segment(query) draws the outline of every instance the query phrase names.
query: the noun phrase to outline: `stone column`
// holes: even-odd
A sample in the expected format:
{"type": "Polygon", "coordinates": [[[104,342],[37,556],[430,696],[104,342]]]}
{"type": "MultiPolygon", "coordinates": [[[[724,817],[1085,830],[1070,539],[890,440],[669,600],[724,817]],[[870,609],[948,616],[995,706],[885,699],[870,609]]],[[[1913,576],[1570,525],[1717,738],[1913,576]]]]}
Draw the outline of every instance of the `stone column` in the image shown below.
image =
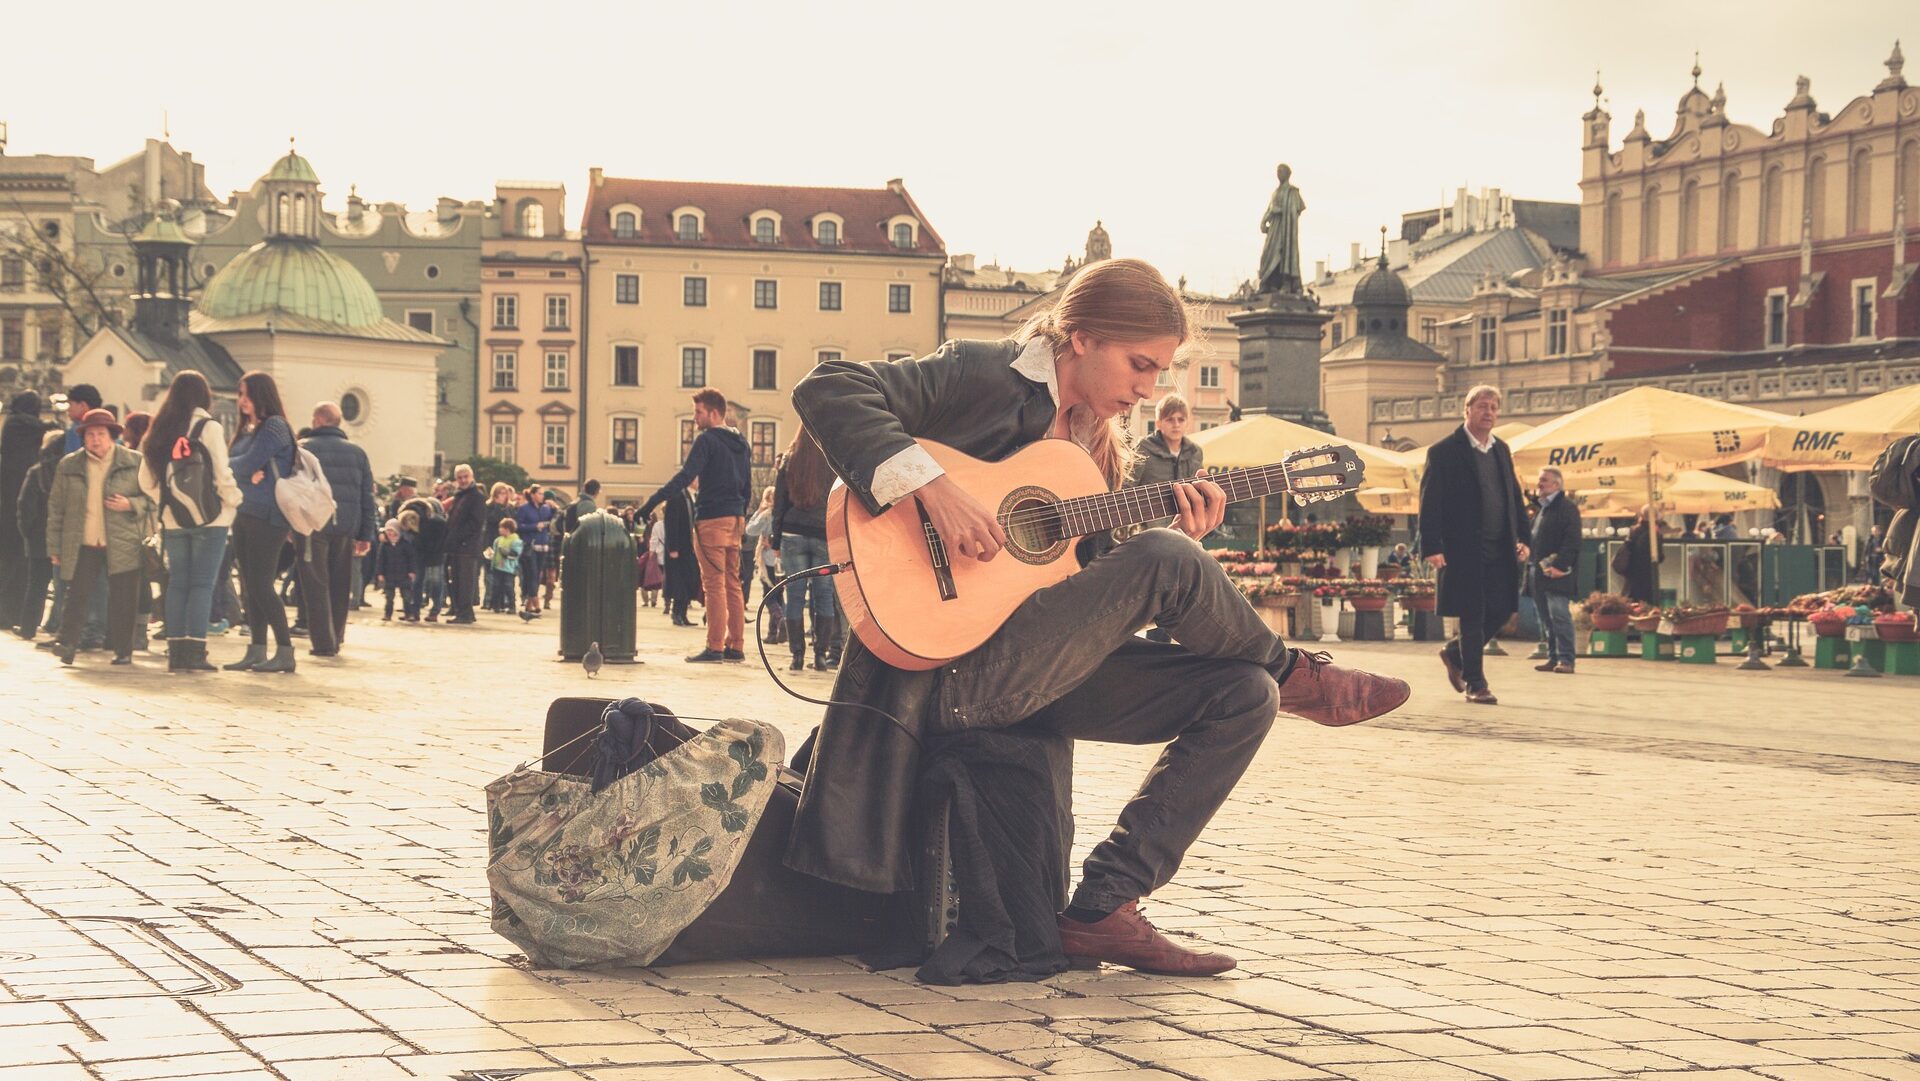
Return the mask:
{"type": "Polygon", "coordinates": [[[1331,432],[1331,427],[1322,408],[1319,361],[1323,326],[1332,316],[1311,299],[1293,294],[1263,294],[1256,299],[1257,307],[1228,316],[1238,330],[1240,350],[1238,404],[1244,414],[1268,414],[1331,432]]]}

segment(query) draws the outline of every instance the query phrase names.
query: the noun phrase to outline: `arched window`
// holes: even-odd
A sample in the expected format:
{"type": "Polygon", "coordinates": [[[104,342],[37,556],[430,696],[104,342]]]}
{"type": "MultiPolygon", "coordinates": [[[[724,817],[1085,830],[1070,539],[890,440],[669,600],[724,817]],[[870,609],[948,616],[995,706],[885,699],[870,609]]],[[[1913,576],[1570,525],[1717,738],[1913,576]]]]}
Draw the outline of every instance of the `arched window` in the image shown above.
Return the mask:
{"type": "Polygon", "coordinates": [[[761,217],[754,220],[753,231],[755,242],[763,244],[771,244],[775,242],[776,238],[775,224],[773,219],[769,217],[761,217]]]}
{"type": "Polygon", "coordinates": [[[1871,154],[1869,149],[1863,147],[1854,154],[1849,172],[1850,192],[1848,233],[1855,234],[1868,232],[1871,227],[1871,154]]]}
{"type": "Polygon", "coordinates": [[[700,239],[700,224],[697,216],[690,213],[679,215],[677,223],[677,238],[684,241],[695,241],[700,239]]]}
{"type": "Polygon", "coordinates": [[[1623,240],[1622,195],[1616,191],[1609,194],[1606,199],[1603,215],[1602,262],[1605,266],[1619,266],[1624,260],[1623,240]]]}
{"type": "Polygon", "coordinates": [[[1760,245],[1765,248],[1783,243],[1784,232],[1782,221],[1785,213],[1784,196],[1784,174],[1781,166],[1776,165],[1766,170],[1762,184],[1760,214],[1761,218],[1760,245]]]}
{"type": "Polygon", "coordinates": [[[529,202],[522,205],[520,231],[523,236],[538,238],[544,236],[544,208],[539,202],[529,202]]]}
{"type": "Polygon", "coordinates": [[[1828,163],[1824,157],[1816,157],[1809,162],[1807,169],[1807,192],[1806,211],[1811,217],[1811,235],[1816,241],[1830,235],[1827,221],[1828,163]]]}
{"type": "Polygon", "coordinates": [[[839,228],[838,223],[829,220],[818,222],[817,240],[822,246],[836,246],[839,242],[839,228]]]}
{"type": "Polygon", "coordinates": [[[615,215],[614,224],[614,231],[617,238],[629,239],[634,237],[636,232],[636,217],[631,211],[622,211],[615,215]]]}
{"type": "Polygon", "coordinates": [[[1682,187],[1680,198],[1680,224],[1679,249],[1681,255],[1693,255],[1699,250],[1699,211],[1698,180],[1688,179],[1682,187]]]}
{"type": "Polygon", "coordinates": [[[1660,205],[1661,193],[1659,187],[1650,187],[1645,192],[1642,202],[1642,222],[1640,252],[1640,262],[1657,262],[1661,257],[1661,220],[1660,205]]]}
{"type": "Polygon", "coordinates": [[[913,227],[905,222],[900,222],[893,227],[893,246],[897,248],[913,248],[913,227]]]}
{"type": "Polygon", "coordinates": [[[297,193],[293,199],[293,211],[292,230],[295,234],[304,236],[309,232],[307,216],[308,208],[307,199],[304,193],[297,193]]]}
{"type": "Polygon", "coordinates": [[[1740,179],[1737,172],[1728,172],[1721,184],[1719,224],[1716,248],[1721,251],[1734,250],[1738,245],[1740,202],[1740,179]]]}
{"type": "Polygon", "coordinates": [[[289,214],[291,203],[290,196],[283,192],[276,198],[273,226],[273,232],[284,233],[290,232],[289,214]]]}
{"type": "Polygon", "coordinates": [[[1910,140],[1905,145],[1900,154],[1897,172],[1899,189],[1904,200],[1904,226],[1911,229],[1920,218],[1920,140],[1910,140]]]}

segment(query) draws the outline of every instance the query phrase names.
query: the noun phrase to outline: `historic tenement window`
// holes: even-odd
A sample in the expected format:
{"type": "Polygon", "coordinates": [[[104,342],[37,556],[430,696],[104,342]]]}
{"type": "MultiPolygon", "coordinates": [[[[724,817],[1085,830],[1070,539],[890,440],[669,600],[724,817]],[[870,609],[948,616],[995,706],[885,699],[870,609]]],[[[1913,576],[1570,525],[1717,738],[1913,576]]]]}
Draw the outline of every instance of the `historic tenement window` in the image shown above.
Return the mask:
{"type": "Polygon", "coordinates": [[[503,294],[495,296],[493,326],[500,329],[512,329],[518,326],[517,309],[517,295],[503,294]]]}
{"type": "Polygon", "coordinates": [[[1568,351],[1568,338],[1569,312],[1565,309],[1555,309],[1548,312],[1547,327],[1547,355],[1552,356],[1565,355],[1568,351]]]}
{"type": "Polygon", "coordinates": [[[544,382],[544,390],[566,390],[569,384],[569,354],[564,351],[549,351],[545,353],[544,382]]]}
{"type": "Polygon", "coordinates": [[[1765,345],[1770,348],[1782,347],[1786,344],[1787,330],[1787,295],[1784,289],[1769,291],[1766,301],[1765,345]]]}
{"type": "Polygon", "coordinates": [[[523,236],[538,238],[544,236],[544,207],[537,203],[529,203],[522,208],[522,214],[521,231],[523,236]]]}
{"type": "Polygon", "coordinates": [[[510,422],[495,422],[490,425],[490,456],[503,462],[510,464],[515,463],[515,442],[516,426],[510,422]]]}
{"type": "Polygon", "coordinates": [[[612,463],[630,465],[639,463],[639,419],[632,417],[616,417],[611,419],[611,437],[612,463]]]}
{"type": "Polygon", "coordinates": [[[754,221],[754,238],[757,243],[764,244],[773,244],[776,240],[775,221],[769,217],[760,217],[754,221]]]}
{"type": "Polygon", "coordinates": [[[638,304],[640,300],[640,276],[636,274],[617,274],[615,280],[615,299],[617,304],[638,304]]]}
{"type": "Polygon", "coordinates": [[[700,388],[705,387],[707,380],[707,351],[705,347],[689,346],[682,349],[682,362],[681,387],[700,388]]]}
{"type": "Polygon", "coordinates": [[[819,309],[823,311],[842,311],[842,282],[821,282],[819,286],[819,309]]]}
{"type": "Polygon", "coordinates": [[[570,327],[570,297],[563,295],[550,295],[545,298],[545,328],[551,330],[564,330],[570,327]]]}
{"type": "Polygon", "coordinates": [[[677,237],[683,241],[697,241],[701,239],[700,223],[698,217],[690,213],[680,215],[677,224],[677,237]]]}
{"type": "Polygon", "coordinates": [[[634,238],[636,231],[636,217],[632,212],[623,211],[616,214],[614,224],[614,231],[617,238],[626,239],[634,238]]]}
{"type": "Polygon", "coordinates": [[[692,307],[707,307],[707,279],[702,276],[698,277],[687,277],[683,279],[683,306],[692,307]]]}
{"type": "Polygon", "coordinates": [[[888,284],[888,312],[893,313],[908,313],[912,311],[911,284],[888,284]]]}
{"type": "Polygon", "coordinates": [[[1420,321],[1421,339],[1423,344],[1431,345],[1435,344],[1437,333],[1437,317],[1422,317],[1420,321]]]}
{"type": "Polygon", "coordinates": [[[776,280],[760,279],[754,281],[754,308],[759,309],[776,309],[778,305],[778,284],[776,280]]]}
{"type": "Polygon", "coordinates": [[[1875,337],[1875,294],[1877,290],[1877,281],[1872,279],[1853,282],[1853,338],[1858,339],[1870,339],[1875,337]]]}
{"type": "Polygon", "coordinates": [[[0,292],[19,292],[24,290],[26,263],[19,258],[9,257],[0,260],[0,292]]]}
{"type": "Polygon", "coordinates": [[[777,351],[768,349],[757,349],[752,351],[752,388],[758,390],[777,389],[777,351]]]}
{"type": "Polygon", "coordinates": [[[1338,347],[1344,339],[1344,322],[1336,321],[1330,324],[1330,345],[1333,347],[1338,347]]]}
{"type": "Polygon", "coordinates": [[[823,221],[818,224],[817,242],[823,246],[838,246],[839,240],[838,223],[831,221],[823,221]]]}
{"type": "Polygon", "coordinates": [[[893,228],[893,243],[896,248],[909,251],[914,245],[914,236],[912,226],[903,222],[896,224],[893,228]]]}
{"type": "Polygon", "coordinates": [[[493,372],[492,387],[495,391],[517,389],[517,354],[509,351],[502,351],[493,353],[492,374],[493,372]]]}
{"type": "Polygon", "coordinates": [[[613,351],[612,380],[613,386],[640,386],[640,348],[636,345],[615,345],[613,351]]]}
{"type": "Polygon", "coordinates": [[[411,310],[406,312],[406,322],[412,328],[430,334],[434,332],[434,313],[429,310],[411,310]]]}
{"type": "Polygon", "coordinates": [[[770,420],[755,420],[750,423],[751,462],[754,467],[771,467],[774,463],[777,445],[777,422],[770,420]]]}
{"type": "Polygon", "coordinates": [[[24,320],[18,317],[0,318],[0,359],[13,360],[23,359],[24,343],[24,320]]]}
{"type": "Polygon", "coordinates": [[[1204,365],[1199,368],[1198,377],[1198,385],[1202,388],[1219,388],[1221,384],[1221,368],[1216,365],[1204,365]]]}
{"type": "Polygon", "coordinates": [[[542,458],[543,466],[554,468],[566,467],[567,461],[568,425],[564,422],[545,422],[543,426],[543,443],[542,458]]]}
{"type": "Polygon", "coordinates": [[[843,356],[842,352],[838,350],[819,350],[816,354],[816,365],[824,363],[840,361],[843,356]]]}
{"type": "Polygon", "coordinates": [[[1477,320],[1478,332],[1478,360],[1483,363],[1496,361],[1498,353],[1498,338],[1497,319],[1492,316],[1482,316],[1477,320]]]}

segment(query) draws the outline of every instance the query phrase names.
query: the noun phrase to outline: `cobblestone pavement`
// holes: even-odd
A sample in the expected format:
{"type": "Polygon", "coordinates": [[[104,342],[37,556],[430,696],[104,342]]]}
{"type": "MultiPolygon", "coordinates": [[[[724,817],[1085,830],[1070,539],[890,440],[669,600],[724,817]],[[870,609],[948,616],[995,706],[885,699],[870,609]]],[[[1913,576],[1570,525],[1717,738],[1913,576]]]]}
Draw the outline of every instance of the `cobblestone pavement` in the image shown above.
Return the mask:
{"type": "MultiPolygon", "coordinates": [[[[1161,926],[1234,952],[1242,967],[1222,979],[1170,980],[1107,968],[1025,985],[937,988],[833,958],[711,964],[664,970],[533,972],[487,925],[481,786],[537,752],[544,705],[557,695],[643,693],[691,713],[745,713],[777,721],[796,746],[815,709],[783,697],[756,668],[684,666],[699,636],[641,612],[643,667],[611,667],[596,681],[552,660],[555,625],[490,617],[477,628],[401,626],[358,617],[341,660],[302,659],[298,675],[168,677],[160,654],[118,670],[93,653],[70,671],[15,638],[0,642],[5,752],[0,768],[0,1079],[500,1077],[663,1081],[1009,1077],[1538,1081],[1679,1074],[1805,1081],[1920,1076],[1920,680],[1589,660],[1575,678],[1535,674],[1518,656],[1489,663],[1501,707],[1469,707],[1447,691],[1430,645],[1343,645],[1338,658],[1415,679],[1415,699],[1391,719],[1339,731],[1282,718],[1245,781],[1148,912],[1161,926]]],[[[1098,840],[1150,761],[1151,749],[1086,745],[1078,756],[1079,843],[1098,840]]],[[[215,642],[216,661],[240,652],[231,635],[215,642]]]]}

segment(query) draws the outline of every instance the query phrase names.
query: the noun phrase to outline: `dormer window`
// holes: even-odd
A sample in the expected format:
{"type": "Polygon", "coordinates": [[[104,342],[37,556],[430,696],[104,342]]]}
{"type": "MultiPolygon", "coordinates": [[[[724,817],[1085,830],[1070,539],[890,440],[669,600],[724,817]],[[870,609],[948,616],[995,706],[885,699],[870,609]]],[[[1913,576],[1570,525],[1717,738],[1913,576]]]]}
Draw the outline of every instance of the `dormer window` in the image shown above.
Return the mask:
{"type": "Polygon", "coordinates": [[[892,236],[893,246],[898,249],[909,250],[914,247],[914,231],[911,225],[905,222],[900,222],[893,225],[892,236]]]}
{"type": "Polygon", "coordinates": [[[753,226],[753,234],[756,242],[762,244],[772,244],[776,242],[776,228],[774,220],[768,216],[755,219],[753,226]]]}
{"type": "Polygon", "coordinates": [[[676,218],[677,239],[684,241],[698,241],[701,236],[700,219],[692,213],[683,213],[676,218]]]}
{"type": "Polygon", "coordinates": [[[520,228],[521,235],[536,238],[544,237],[544,207],[536,202],[529,202],[522,205],[520,228]]]}
{"type": "Polygon", "coordinates": [[[838,223],[831,221],[820,221],[818,225],[817,239],[819,244],[823,246],[836,246],[840,243],[838,223]]]}
{"type": "Polygon", "coordinates": [[[632,211],[621,211],[614,216],[614,233],[617,238],[630,239],[636,235],[637,229],[637,217],[632,211]]]}

